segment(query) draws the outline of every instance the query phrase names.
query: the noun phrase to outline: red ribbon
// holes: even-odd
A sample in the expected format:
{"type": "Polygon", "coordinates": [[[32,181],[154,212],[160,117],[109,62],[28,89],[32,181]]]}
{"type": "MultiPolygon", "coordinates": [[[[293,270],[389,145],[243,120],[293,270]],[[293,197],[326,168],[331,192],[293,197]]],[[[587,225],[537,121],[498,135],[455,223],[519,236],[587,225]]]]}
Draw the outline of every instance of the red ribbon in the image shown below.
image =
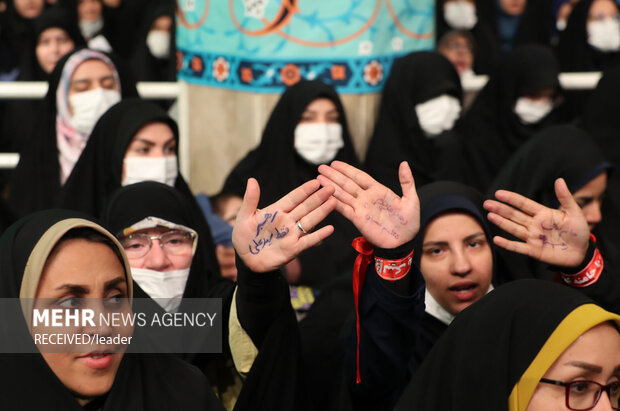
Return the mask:
{"type": "Polygon", "coordinates": [[[355,260],[353,274],[353,288],[356,316],[356,330],[357,334],[356,357],[356,383],[361,383],[359,360],[360,327],[359,304],[359,297],[365,278],[366,271],[368,266],[372,261],[373,249],[371,244],[363,237],[358,237],[353,240],[352,245],[355,250],[359,253],[355,260]]]}

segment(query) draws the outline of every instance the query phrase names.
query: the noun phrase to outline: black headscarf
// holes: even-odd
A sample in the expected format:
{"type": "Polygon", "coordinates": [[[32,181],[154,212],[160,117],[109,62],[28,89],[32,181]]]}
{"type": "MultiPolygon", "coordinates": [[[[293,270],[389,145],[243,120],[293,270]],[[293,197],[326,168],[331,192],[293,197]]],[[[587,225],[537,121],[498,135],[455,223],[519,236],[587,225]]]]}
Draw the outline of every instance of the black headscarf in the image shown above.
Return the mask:
{"type": "Polygon", "coordinates": [[[452,96],[462,102],[462,89],[459,76],[454,67],[444,56],[435,52],[413,52],[395,61],[383,91],[379,114],[373,134],[370,141],[365,161],[366,170],[376,179],[397,193],[401,192],[398,177],[398,165],[404,160],[408,161],[413,171],[416,185],[421,186],[435,180],[437,171],[440,166],[440,139],[453,138],[447,131],[437,136],[427,138],[419,123],[415,110],[416,105],[444,94],[452,96]]]}
{"type": "MultiPolygon", "coordinates": [[[[319,81],[301,81],[285,91],[273,110],[264,130],[260,144],[236,165],[225,181],[222,193],[243,196],[248,178],[253,177],[259,181],[261,193],[259,207],[264,207],[276,201],[301,184],[317,176],[317,166],[306,162],[297,153],[294,147],[294,131],[306,107],[314,100],[320,98],[327,98],[334,103],[338,111],[344,145],[337,153],[335,159],[356,166],[358,162],[354,150],[347,124],[345,112],[339,97],[334,88],[319,81]]],[[[355,257],[350,246],[352,240],[358,233],[352,224],[338,213],[331,213],[320,225],[334,225],[335,232],[320,245],[308,250],[299,257],[306,277],[304,283],[311,286],[321,286],[333,279],[339,274],[350,269],[355,257]]]]}
{"type": "Polygon", "coordinates": [[[15,0],[9,0],[5,2],[6,6],[6,10],[0,14],[0,26],[2,29],[2,43],[6,45],[16,67],[21,67],[28,58],[28,48],[33,42],[34,37],[33,30],[34,19],[28,19],[19,14],[14,4],[15,0]]]}
{"type": "MultiPolygon", "coordinates": [[[[75,50],[61,59],[57,64],[49,79],[49,87],[40,110],[33,119],[36,124],[34,131],[28,138],[21,153],[20,162],[13,172],[9,196],[9,202],[15,213],[22,216],[31,212],[52,207],[56,201],[60,186],[60,168],[58,156],[56,123],[57,111],[57,89],[59,85],[63,69],[67,60],[80,50],[75,50]]],[[[117,70],[120,81],[121,97],[125,98],[137,96],[135,82],[123,64],[113,56],[107,55],[112,61],[117,70]]]]}
{"type": "MultiPolygon", "coordinates": [[[[94,406],[102,410],[134,409],[139,410],[172,410],[176,409],[215,410],[222,409],[212,392],[206,389],[207,385],[206,379],[196,370],[170,354],[139,355],[125,354],[122,360],[111,390],[104,396],[85,406],[87,410],[94,406]]],[[[89,227],[114,241],[120,256],[125,254],[112,235],[82,214],[63,210],[48,210],[30,215],[11,226],[0,240],[0,265],[3,274],[0,280],[0,297],[5,298],[20,298],[23,290],[22,279],[26,271],[33,270],[32,261],[39,261],[41,270],[53,247],[63,235],[72,228],[89,227]],[[44,244],[40,240],[45,235],[48,241],[44,244]]],[[[66,389],[39,354],[2,354],[0,358],[0,390],[4,406],[11,409],[82,410],[70,391],[66,389]],[[28,387],[37,395],[24,395],[23,387],[28,387]]],[[[19,331],[26,338],[29,334],[25,321],[19,331]]],[[[124,257],[125,274],[130,279],[129,265],[124,257]]],[[[3,333],[2,338],[15,338],[14,334],[3,333]]],[[[40,276],[40,272],[33,272],[33,276],[40,276]]]]}
{"type": "MultiPolygon", "coordinates": [[[[609,160],[614,164],[614,169],[620,167],[620,119],[614,110],[620,94],[620,68],[615,68],[604,73],[596,88],[592,92],[582,118],[582,126],[596,142],[609,160]]],[[[620,173],[613,173],[608,178],[606,196],[602,209],[602,214],[604,218],[604,223],[599,225],[598,230],[603,239],[614,244],[620,244],[620,233],[617,229],[620,224],[620,173]]]]}
{"type": "Polygon", "coordinates": [[[581,294],[564,286],[536,280],[523,280],[499,287],[459,314],[435,346],[405,391],[395,410],[436,411],[470,411],[524,411],[528,404],[541,377],[569,345],[590,328],[607,321],[614,321],[620,325],[620,316],[605,311],[581,294]]]}
{"type": "Polygon", "coordinates": [[[167,4],[162,4],[149,10],[144,20],[138,36],[136,48],[132,53],[131,65],[138,81],[176,81],[176,42],[175,38],[176,31],[174,25],[174,9],[173,5],[167,4]],[[168,57],[161,59],[154,56],[150,51],[146,43],[147,37],[155,20],[162,16],[169,16],[173,23],[170,34],[170,48],[168,57]]]}
{"type": "MultiPolygon", "coordinates": [[[[132,98],[121,101],[109,109],[99,120],[95,126],[87,144],[67,181],[59,193],[58,205],[63,208],[78,210],[97,217],[102,216],[103,206],[114,191],[121,187],[123,163],[127,149],[138,130],[149,123],[162,122],[170,127],[178,144],[178,129],[175,121],[157,104],[136,98],[132,98]]],[[[220,273],[215,254],[212,237],[208,225],[199,208],[188,185],[179,172],[174,186],[186,199],[192,211],[195,225],[193,228],[197,231],[208,251],[209,257],[206,262],[212,273],[219,277],[220,273]]]]}
{"type": "MultiPolygon", "coordinates": [[[[603,171],[611,171],[612,164],[607,161],[598,147],[584,131],[569,125],[562,125],[549,128],[538,133],[514,155],[497,176],[491,185],[488,196],[493,198],[495,191],[502,189],[516,192],[547,207],[555,208],[559,207],[554,188],[554,183],[557,178],[564,178],[570,191],[574,193],[603,171]]],[[[523,278],[541,278],[554,281],[556,274],[546,264],[522,255],[499,249],[500,263],[500,273],[506,276],[504,280],[523,278]]],[[[582,290],[607,308],[607,303],[619,297],[609,296],[610,287],[603,278],[598,282],[582,290]]],[[[611,263],[610,259],[614,259],[614,252],[606,239],[598,237],[598,246],[607,264],[611,263]]],[[[497,227],[493,226],[494,233],[511,239],[512,237],[497,227]]],[[[604,214],[603,221],[600,225],[606,223],[604,214]]]]}
{"type": "Polygon", "coordinates": [[[620,52],[601,52],[588,44],[587,23],[590,8],[595,0],[580,0],[574,7],[567,22],[567,26],[560,36],[558,51],[561,70],[565,72],[602,71],[617,65],[620,63],[620,52]]]}
{"type": "Polygon", "coordinates": [[[478,95],[469,110],[456,125],[456,130],[465,137],[461,142],[462,148],[461,163],[449,165],[451,173],[450,178],[468,183],[485,192],[489,184],[508,158],[537,131],[557,122],[557,107],[538,123],[525,126],[514,112],[515,103],[519,97],[535,92],[547,87],[560,88],[558,79],[559,69],[554,55],[548,47],[533,45],[520,47],[502,60],[488,82],[478,95]]]}

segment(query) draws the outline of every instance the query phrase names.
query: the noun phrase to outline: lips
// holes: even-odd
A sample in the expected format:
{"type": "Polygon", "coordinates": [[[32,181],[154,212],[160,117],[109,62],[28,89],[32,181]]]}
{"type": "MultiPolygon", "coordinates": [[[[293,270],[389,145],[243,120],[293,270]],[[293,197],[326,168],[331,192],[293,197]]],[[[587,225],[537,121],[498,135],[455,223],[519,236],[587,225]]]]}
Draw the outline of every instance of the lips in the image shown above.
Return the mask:
{"type": "Polygon", "coordinates": [[[99,370],[109,367],[112,362],[113,357],[112,356],[113,353],[109,350],[104,350],[106,351],[92,352],[78,358],[78,360],[83,362],[86,366],[92,369],[99,370]]]}
{"type": "Polygon", "coordinates": [[[478,284],[470,281],[465,281],[454,284],[448,288],[448,289],[453,296],[460,301],[464,302],[466,301],[470,301],[475,297],[477,293],[478,284]]]}

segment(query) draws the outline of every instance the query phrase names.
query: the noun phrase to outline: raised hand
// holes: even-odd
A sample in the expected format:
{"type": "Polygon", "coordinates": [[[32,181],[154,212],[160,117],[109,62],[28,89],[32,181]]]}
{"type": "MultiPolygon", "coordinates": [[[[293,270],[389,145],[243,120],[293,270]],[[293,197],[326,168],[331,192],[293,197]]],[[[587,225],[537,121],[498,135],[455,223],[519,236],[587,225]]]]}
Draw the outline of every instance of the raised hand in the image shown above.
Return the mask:
{"type": "Polygon", "coordinates": [[[335,209],[352,222],[367,240],[376,246],[383,248],[394,248],[407,242],[414,238],[419,229],[420,207],[411,170],[406,162],[401,163],[399,169],[399,178],[403,194],[402,198],[375,180],[366,173],[344,162],[334,161],[331,166],[323,165],[319,166],[319,174],[318,179],[323,186],[335,188],[334,197],[339,201],[335,209]]]}
{"type": "Polygon", "coordinates": [[[261,210],[257,210],[260,194],[260,189],[256,179],[250,178],[247,184],[245,195],[234,226],[232,237],[234,247],[238,254],[247,266],[254,272],[267,272],[272,271],[284,265],[296,257],[304,250],[316,245],[330,235],[334,231],[333,226],[326,226],[314,232],[310,231],[327,216],[336,206],[336,199],[330,198],[334,191],[332,187],[320,188],[318,180],[311,180],[292,191],[275,203],[261,210]]]}
{"type": "Polygon", "coordinates": [[[575,267],[582,263],[588,248],[590,231],[585,216],[571,194],[564,180],[560,178],[555,181],[555,193],[561,205],[560,209],[551,209],[521,195],[510,191],[500,190],[495,193],[495,197],[502,202],[491,200],[485,201],[484,208],[489,211],[488,219],[506,232],[523,241],[512,241],[496,235],[493,240],[495,244],[510,251],[526,255],[543,262],[558,266],[575,267]]]}

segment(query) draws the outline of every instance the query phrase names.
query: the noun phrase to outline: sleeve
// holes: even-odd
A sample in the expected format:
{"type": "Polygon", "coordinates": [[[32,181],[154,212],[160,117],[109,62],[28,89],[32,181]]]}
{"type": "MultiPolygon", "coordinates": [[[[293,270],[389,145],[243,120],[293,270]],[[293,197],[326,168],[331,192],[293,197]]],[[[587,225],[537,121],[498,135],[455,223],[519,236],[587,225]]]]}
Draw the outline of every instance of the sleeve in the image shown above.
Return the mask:
{"type": "MultiPolygon", "coordinates": [[[[374,264],[369,264],[366,271],[365,281],[361,289],[359,303],[360,336],[359,349],[359,368],[361,381],[356,383],[355,373],[357,344],[354,337],[347,349],[348,379],[355,410],[391,410],[410,377],[408,365],[414,351],[424,312],[424,290],[422,276],[414,263],[405,278],[395,281],[387,281],[379,276],[374,264]]],[[[375,261],[377,256],[393,259],[402,257],[412,249],[410,244],[408,251],[375,249],[375,261]]]]}

